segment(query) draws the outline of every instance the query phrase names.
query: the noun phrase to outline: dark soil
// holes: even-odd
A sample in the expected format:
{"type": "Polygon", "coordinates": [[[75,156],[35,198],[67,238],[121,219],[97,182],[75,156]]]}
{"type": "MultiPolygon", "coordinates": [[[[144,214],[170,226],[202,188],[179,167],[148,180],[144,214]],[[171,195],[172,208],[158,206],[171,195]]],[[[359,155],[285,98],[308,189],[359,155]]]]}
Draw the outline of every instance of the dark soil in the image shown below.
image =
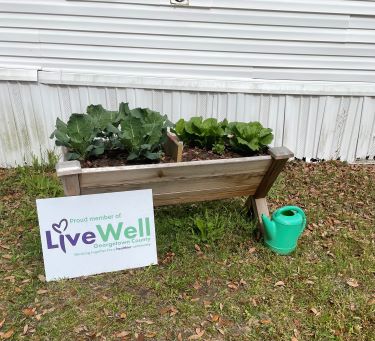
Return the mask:
{"type": "Polygon", "coordinates": [[[222,159],[228,159],[233,158],[244,157],[244,155],[239,154],[232,151],[227,151],[226,150],[224,154],[217,154],[210,150],[205,149],[196,147],[184,147],[183,153],[182,156],[182,160],[183,162],[190,161],[213,160],[222,159]]]}
{"type": "MultiPolygon", "coordinates": [[[[115,166],[134,165],[141,164],[164,163],[171,163],[175,162],[169,155],[165,155],[159,160],[153,163],[151,160],[147,160],[127,161],[127,153],[122,152],[118,151],[112,151],[98,158],[82,161],[81,162],[81,168],[91,168],[104,167],[115,166]]],[[[227,151],[222,155],[214,153],[213,151],[202,148],[194,147],[190,147],[184,146],[182,157],[182,162],[193,161],[207,160],[228,159],[233,158],[243,157],[245,156],[232,151],[227,151]]]]}

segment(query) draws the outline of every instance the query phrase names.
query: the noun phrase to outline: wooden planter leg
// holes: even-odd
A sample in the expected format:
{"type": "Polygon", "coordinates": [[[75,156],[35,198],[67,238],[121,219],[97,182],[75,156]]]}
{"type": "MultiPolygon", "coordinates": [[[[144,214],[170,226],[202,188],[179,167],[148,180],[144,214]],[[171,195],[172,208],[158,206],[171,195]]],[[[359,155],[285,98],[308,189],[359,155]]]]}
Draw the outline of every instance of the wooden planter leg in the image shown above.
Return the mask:
{"type": "Polygon", "coordinates": [[[264,214],[269,217],[269,211],[267,203],[266,198],[260,198],[256,199],[254,196],[250,196],[247,201],[247,205],[248,207],[253,209],[255,217],[257,218],[259,231],[263,236],[264,230],[264,229],[261,216],[264,214]]]}
{"type": "Polygon", "coordinates": [[[262,214],[269,216],[269,212],[267,203],[265,198],[280,173],[283,169],[285,165],[289,158],[293,157],[294,155],[288,148],[284,147],[277,147],[275,148],[270,148],[269,153],[272,158],[272,162],[262,181],[258,187],[256,193],[252,196],[248,198],[247,203],[247,207],[252,207],[256,216],[258,220],[258,228],[263,235],[264,229],[261,217],[262,214]]]}
{"type": "Polygon", "coordinates": [[[57,175],[61,179],[63,186],[64,192],[66,196],[73,196],[80,195],[80,190],[79,175],[81,172],[81,167],[79,161],[65,161],[63,162],[59,162],[56,167],[57,175]]]}

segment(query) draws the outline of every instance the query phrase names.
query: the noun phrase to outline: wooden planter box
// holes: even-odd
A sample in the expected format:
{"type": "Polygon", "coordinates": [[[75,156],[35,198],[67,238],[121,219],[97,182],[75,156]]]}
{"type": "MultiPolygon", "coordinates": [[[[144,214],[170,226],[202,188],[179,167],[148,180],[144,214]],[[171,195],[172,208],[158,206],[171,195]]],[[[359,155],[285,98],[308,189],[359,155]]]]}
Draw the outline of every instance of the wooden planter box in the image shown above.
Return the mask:
{"type": "MultiPolygon", "coordinates": [[[[79,161],[62,161],[57,164],[57,175],[62,181],[66,196],[101,193],[143,189],[152,189],[155,206],[168,205],[229,198],[239,196],[249,196],[248,204],[253,207],[259,217],[262,213],[269,214],[265,198],[268,192],[287,161],[294,154],[284,147],[269,148],[269,155],[218,160],[197,161],[111,167],[91,168],[81,168],[79,161]]],[[[182,143],[177,141],[173,136],[170,136],[165,148],[166,153],[172,156],[176,162],[181,160],[182,150],[182,143]]]]}

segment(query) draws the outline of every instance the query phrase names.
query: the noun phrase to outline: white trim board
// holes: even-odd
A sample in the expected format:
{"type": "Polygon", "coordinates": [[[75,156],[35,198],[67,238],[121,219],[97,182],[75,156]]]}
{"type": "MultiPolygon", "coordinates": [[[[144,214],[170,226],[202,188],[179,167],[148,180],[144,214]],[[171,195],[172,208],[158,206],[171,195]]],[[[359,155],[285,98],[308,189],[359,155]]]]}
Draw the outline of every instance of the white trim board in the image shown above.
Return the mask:
{"type": "MultiPolygon", "coordinates": [[[[217,92],[248,93],[283,94],[329,95],[348,96],[375,96],[375,83],[345,82],[292,81],[250,79],[247,81],[242,80],[220,79],[216,79],[157,77],[153,77],[130,75],[90,73],[65,72],[50,70],[52,71],[38,71],[38,81],[43,84],[60,85],[89,86],[117,87],[130,88],[157,89],[169,90],[217,92]]],[[[2,79],[0,72],[0,82],[2,79]]]]}
{"type": "MultiPolygon", "coordinates": [[[[354,14],[363,15],[375,15],[375,9],[371,2],[373,1],[359,0],[315,0],[314,2],[307,0],[243,0],[239,1],[227,0],[189,0],[189,6],[177,6],[180,7],[187,8],[191,7],[206,8],[219,8],[242,9],[281,11],[306,12],[319,13],[330,13],[354,15],[354,14]]],[[[177,5],[172,5],[169,0],[84,0],[67,0],[71,2],[98,2],[107,3],[134,4],[145,5],[170,6],[174,7],[177,5]]]]}
{"type": "Polygon", "coordinates": [[[26,68],[28,67],[21,68],[17,68],[1,67],[0,65],[0,81],[18,81],[37,82],[38,80],[38,69],[36,68],[26,68]]]}

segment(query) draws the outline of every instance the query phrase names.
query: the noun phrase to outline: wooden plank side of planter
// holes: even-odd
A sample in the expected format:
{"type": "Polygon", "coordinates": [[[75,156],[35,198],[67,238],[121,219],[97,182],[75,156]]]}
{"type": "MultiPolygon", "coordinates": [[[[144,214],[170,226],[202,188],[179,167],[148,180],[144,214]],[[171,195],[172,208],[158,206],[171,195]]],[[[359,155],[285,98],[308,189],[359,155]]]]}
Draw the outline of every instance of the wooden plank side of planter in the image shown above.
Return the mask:
{"type": "Polygon", "coordinates": [[[184,192],[191,192],[205,190],[214,190],[222,188],[229,188],[241,186],[245,186],[258,187],[263,177],[262,175],[255,175],[246,173],[246,174],[207,176],[204,175],[200,177],[181,179],[177,181],[164,180],[151,182],[136,182],[113,186],[97,186],[89,188],[81,188],[81,193],[84,194],[100,193],[131,190],[142,189],[152,189],[154,194],[164,194],[184,192]]]}
{"type": "Polygon", "coordinates": [[[83,192],[87,189],[93,189],[97,187],[112,187],[145,183],[150,185],[154,182],[176,182],[176,186],[183,180],[187,180],[192,181],[197,178],[212,178],[220,176],[226,177],[240,175],[249,176],[260,176],[264,175],[271,165],[271,156],[262,156],[260,157],[229,159],[222,160],[200,161],[184,162],[178,163],[128,166],[97,168],[90,168],[82,169],[80,176],[80,185],[83,192]]]}
{"type": "Polygon", "coordinates": [[[154,205],[157,206],[171,205],[179,203],[184,203],[205,201],[226,199],[240,196],[253,195],[255,192],[258,185],[251,185],[247,186],[242,186],[227,188],[220,188],[208,190],[204,190],[185,192],[168,193],[164,194],[159,194],[154,195],[154,205]]]}

